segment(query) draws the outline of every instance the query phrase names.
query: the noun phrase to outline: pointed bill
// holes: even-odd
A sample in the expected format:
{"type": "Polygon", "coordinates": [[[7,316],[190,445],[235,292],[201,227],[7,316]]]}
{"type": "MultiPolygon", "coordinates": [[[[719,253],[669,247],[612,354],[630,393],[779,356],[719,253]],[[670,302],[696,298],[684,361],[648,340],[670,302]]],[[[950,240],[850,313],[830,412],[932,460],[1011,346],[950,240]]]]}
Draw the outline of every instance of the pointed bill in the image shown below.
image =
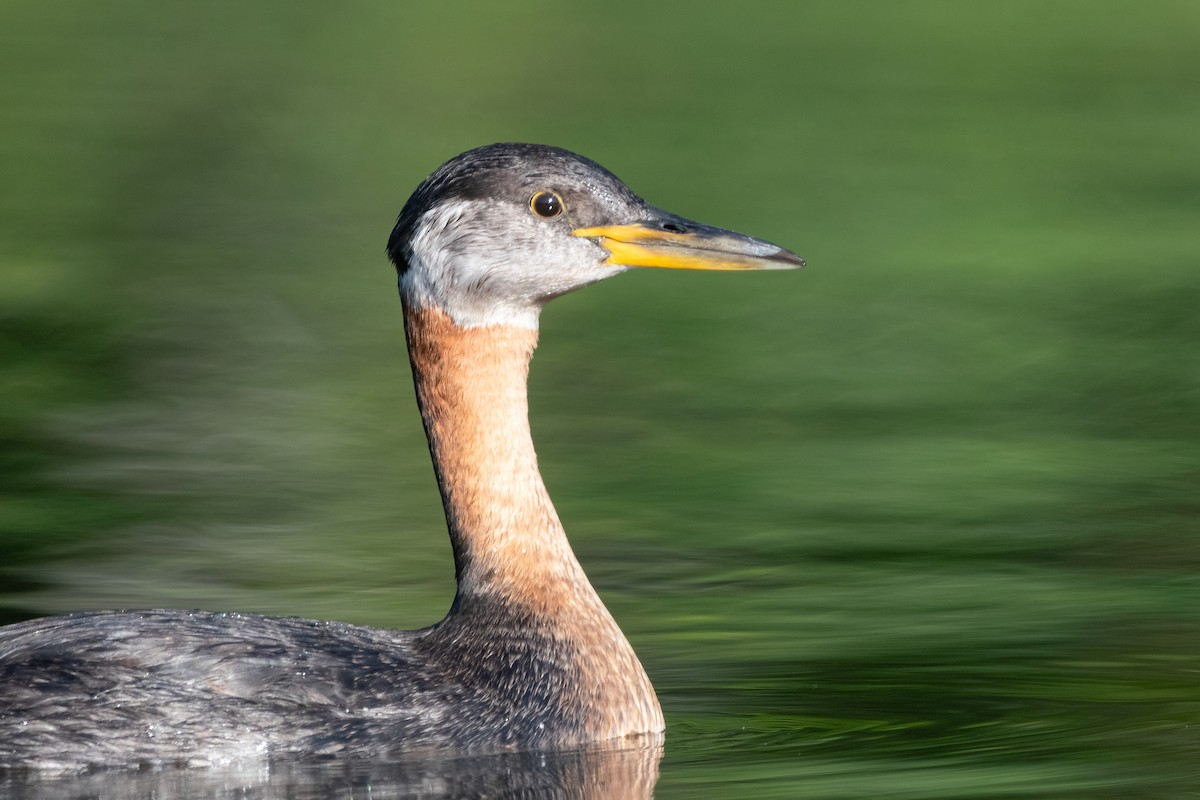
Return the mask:
{"type": "Polygon", "coordinates": [[[731,231],[697,223],[659,211],[648,219],[629,224],[579,228],[572,231],[573,236],[595,238],[610,253],[605,263],[612,266],[672,268],[706,270],[755,270],[794,269],[805,265],[805,261],[790,251],[766,241],[731,231]]]}

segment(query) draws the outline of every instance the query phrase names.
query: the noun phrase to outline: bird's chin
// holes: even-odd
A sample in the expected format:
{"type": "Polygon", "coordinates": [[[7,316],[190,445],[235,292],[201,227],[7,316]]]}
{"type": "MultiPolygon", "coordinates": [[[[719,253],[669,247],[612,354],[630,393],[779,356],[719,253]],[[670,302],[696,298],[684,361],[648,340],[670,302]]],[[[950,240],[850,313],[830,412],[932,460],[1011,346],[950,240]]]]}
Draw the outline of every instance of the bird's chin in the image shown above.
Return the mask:
{"type": "Polygon", "coordinates": [[[596,264],[593,272],[585,277],[581,277],[578,281],[568,286],[562,287],[551,292],[544,293],[539,296],[540,303],[544,304],[558,298],[625,272],[630,268],[623,266],[614,266],[606,263],[596,264]]]}

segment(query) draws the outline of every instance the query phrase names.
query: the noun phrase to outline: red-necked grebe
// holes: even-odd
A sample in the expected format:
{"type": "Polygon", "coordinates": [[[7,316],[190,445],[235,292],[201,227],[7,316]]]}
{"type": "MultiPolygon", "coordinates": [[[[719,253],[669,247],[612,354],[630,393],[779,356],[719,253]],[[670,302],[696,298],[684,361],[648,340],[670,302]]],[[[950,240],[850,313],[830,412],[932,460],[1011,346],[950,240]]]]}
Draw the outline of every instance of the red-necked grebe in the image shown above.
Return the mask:
{"type": "Polygon", "coordinates": [[[209,764],[293,754],[374,757],[425,748],[466,750],[557,749],[663,731],[664,722],[656,695],[640,662],[574,557],[538,470],[527,417],[526,379],[542,306],[552,298],[635,267],[710,269],[781,269],[803,265],[797,256],[768,242],[696,223],[651,207],[599,164],[558,148],[501,143],[466,152],[443,165],[418,187],[402,210],[387,247],[396,266],[415,385],[452,540],[458,589],[452,608],[442,621],[424,630],[396,631],[301,619],[167,610],[88,613],[32,620],[0,629],[0,767],[60,770],[155,764],[209,764]]]}

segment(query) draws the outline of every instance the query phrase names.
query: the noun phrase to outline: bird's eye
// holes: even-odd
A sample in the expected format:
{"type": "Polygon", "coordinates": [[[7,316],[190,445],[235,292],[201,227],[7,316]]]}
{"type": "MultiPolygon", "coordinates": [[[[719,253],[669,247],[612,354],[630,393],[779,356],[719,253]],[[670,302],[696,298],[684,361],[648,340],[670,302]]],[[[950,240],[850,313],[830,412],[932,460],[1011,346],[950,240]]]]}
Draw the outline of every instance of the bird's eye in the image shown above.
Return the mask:
{"type": "Polygon", "coordinates": [[[553,192],[549,191],[539,191],[530,199],[530,208],[537,215],[544,218],[549,218],[554,217],[562,213],[564,209],[564,204],[560,196],[553,192]]]}

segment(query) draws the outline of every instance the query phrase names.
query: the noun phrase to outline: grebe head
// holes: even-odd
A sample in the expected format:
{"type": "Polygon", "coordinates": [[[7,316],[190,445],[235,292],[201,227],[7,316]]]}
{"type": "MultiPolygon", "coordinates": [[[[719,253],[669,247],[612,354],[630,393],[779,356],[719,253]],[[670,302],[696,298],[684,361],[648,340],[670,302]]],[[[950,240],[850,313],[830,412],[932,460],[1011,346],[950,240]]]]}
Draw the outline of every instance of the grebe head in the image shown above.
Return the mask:
{"type": "Polygon", "coordinates": [[[783,269],[802,266],[804,262],[789,251],[762,240],[687,220],[649,205],[609,171],[593,161],[560,148],[527,144],[495,144],[468,151],[445,163],[419,186],[405,205],[389,240],[388,253],[398,270],[401,295],[412,308],[439,308],[465,328],[499,323],[535,328],[542,305],[552,298],[635,267],[665,267],[726,270],[783,269]]]}

